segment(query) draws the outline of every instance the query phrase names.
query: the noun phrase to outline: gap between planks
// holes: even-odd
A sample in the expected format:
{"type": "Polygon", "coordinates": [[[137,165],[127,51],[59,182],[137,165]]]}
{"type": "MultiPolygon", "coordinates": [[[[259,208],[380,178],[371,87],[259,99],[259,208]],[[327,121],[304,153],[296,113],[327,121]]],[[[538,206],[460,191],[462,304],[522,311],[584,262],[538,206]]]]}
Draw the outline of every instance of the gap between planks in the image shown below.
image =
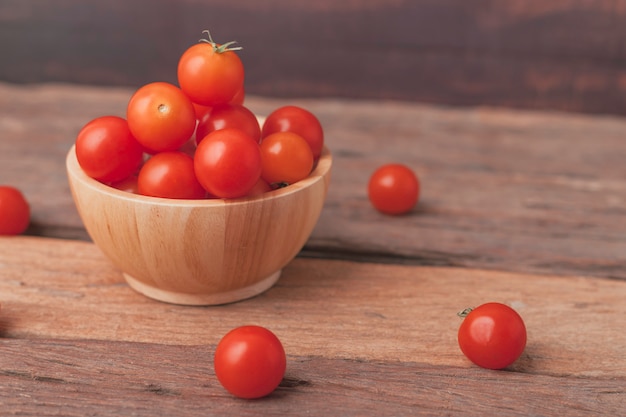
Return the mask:
{"type": "Polygon", "coordinates": [[[566,378],[510,372],[491,371],[473,367],[453,367],[393,361],[375,362],[289,355],[286,375],[277,390],[268,397],[258,401],[239,400],[229,395],[218,383],[212,367],[213,346],[172,346],[157,344],[103,341],[13,340],[0,340],[0,400],[4,415],[35,415],[42,417],[62,414],[67,417],[88,415],[111,416],[129,415],[140,416],[168,415],[185,416],[226,415],[298,415],[319,416],[340,415],[344,416],[459,415],[466,417],[490,415],[525,416],[531,415],[604,416],[620,415],[626,394],[624,378],[566,378]]]}
{"type": "Polygon", "coordinates": [[[259,324],[272,329],[283,342],[288,353],[295,355],[370,361],[416,362],[439,366],[472,367],[459,352],[455,336],[461,320],[455,314],[466,307],[489,301],[500,301],[513,306],[523,317],[528,328],[529,340],[526,351],[511,370],[534,374],[609,378],[626,376],[626,359],[624,355],[626,314],[626,282],[594,278],[549,276],[466,269],[362,263],[347,261],[297,258],[284,271],[276,286],[260,296],[234,304],[212,307],[185,307],[153,301],[131,290],[124,282],[121,275],[92,243],[32,237],[0,238],[0,335],[10,338],[128,341],[176,345],[214,345],[231,328],[246,324],[259,324]]]}

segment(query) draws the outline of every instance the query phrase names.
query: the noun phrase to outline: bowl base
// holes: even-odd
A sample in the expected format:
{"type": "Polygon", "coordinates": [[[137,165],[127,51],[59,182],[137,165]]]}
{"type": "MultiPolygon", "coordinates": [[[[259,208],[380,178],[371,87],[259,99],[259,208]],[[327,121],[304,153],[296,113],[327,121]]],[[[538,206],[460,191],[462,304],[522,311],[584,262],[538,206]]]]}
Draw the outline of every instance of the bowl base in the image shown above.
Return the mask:
{"type": "Polygon", "coordinates": [[[253,297],[271,288],[277,281],[281,274],[281,270],[276,272],[252,285],[242,288],[226,292],[210,294],[194,294],[169,291],[153,287],[146,284],[125,273],[123,274],[125,279],[131,288],[140,293],[150,298],[167,303],[182,305],[201,306],[217,305],[231,303],[253,297]]]}

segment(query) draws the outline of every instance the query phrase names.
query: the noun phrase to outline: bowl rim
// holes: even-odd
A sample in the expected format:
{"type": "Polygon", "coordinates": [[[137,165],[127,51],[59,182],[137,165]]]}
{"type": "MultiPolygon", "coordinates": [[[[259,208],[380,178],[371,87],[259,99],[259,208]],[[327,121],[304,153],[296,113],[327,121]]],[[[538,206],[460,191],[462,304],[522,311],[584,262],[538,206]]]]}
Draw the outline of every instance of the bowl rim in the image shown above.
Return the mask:
{"type": "Polygon", "coordinates": [[[134,201],[138,203],[167,206],[206,207],[247,204],[281,198],[306,188],[322,180],[329,174],[332,164],[332,155],[329,149],[324,145],[322,152],[311,173],[307,178],[279,189],[269,191],[257,196],[228,199],[217,198],[197,199],[175,199],[140,195],[117,189],[99,181],[89,176],[83,171],[78,162],[74,143],[66,156],[66,172],[77,181],[101,194],[106,194],[113,198],[134,201]]]}

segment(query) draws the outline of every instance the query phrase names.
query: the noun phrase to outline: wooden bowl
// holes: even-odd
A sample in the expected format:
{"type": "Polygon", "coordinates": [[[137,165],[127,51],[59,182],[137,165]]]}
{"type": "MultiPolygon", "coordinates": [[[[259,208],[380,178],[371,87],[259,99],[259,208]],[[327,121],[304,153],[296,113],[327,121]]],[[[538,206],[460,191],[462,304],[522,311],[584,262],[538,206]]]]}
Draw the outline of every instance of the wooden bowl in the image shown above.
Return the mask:
{"type": "Polygon", "coordinates": [[[66,164],[69,182],[74,201],[87,231],[94,242],[115,266],[119,268],[130,286],[148,297],[166,302],[187,305],[213,305],[234,302],[254,296],[270,288],[278,279],[282,270],[298,253],[308,239],[321,213],[329,184],[332,159],[330,152],[325,148],[311,176],[284,188],[268,192],[261,196],[228,200],[177,200],[143,196],[121,191],[103,184],[87,176],[80,167],[73,146],[67,155],[66,164]]]}

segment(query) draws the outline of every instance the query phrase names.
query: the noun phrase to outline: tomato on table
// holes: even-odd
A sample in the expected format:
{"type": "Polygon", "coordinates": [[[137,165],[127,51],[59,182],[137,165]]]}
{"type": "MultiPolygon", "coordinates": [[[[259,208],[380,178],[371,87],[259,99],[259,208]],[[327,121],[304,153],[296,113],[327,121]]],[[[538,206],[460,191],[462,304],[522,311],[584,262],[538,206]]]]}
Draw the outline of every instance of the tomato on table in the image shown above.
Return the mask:
{"type": "Polygon", "coordinates": [[[22,234],[28,228],[30,221],[30,207],[22,192],[17,188],[6,185],[0,186],[0,234],[5,236],[22,234]]]}
{"type": "Polygon", "coordinates": [[[235,42],[230,42],[220,45],[213,41],[208,31],[203,32],[208,34],[208,39],[204,39],[187,49],[179,59],[177,70],[178,82],[182,90],[194,103],[205,106],[212,106],[230,102],[238,93],[243,94],[244,68],[239,56],[234,52],[242,48],[234,46],[235,42]]]}
{"type": "Polygon", "coordinates": [[[505,304],[492,302],[484,304],[473,309],[468,309],[458,315],[465,316],[458,331],[458,343],[465,356],[478,366],[489,369],[502,369],[510,365],[517,360],[525,349],[527,338],[526,328],[523,319],[515,310],[505,304]]]}
{"type": "Polygon", "coordinates": [[[118,182],[135,173],[143,160],[143,149],[131,132],[125,119],[115,116],[104,116],[95,119],[86,124],[79,132],[76,139],[75,148],[77,160],[83,171],[89,176],[99,181],[106,183],[118,182]]]}
{"type": "Polygon", "coordinates": [[[291,132],[299,135],[306,140],[311,148],[314,160],[319,159],[324,145],[324,135],[322,126],[318,119],[314,114],[307,110],[297,106],[289,105],[278,108],[268,115],[262,127],[262,139],[274,133],[281,132],[291,132]]]}
{"type": "Polygon", "coordinates": [[[240,129],[232,128],[227,128],[212,132],[201,141],[196,150],[194,158],[194,165],[196,176],[206,191],[218,198],[234,198],[246,196],[253,188],[261,176],[261,155],[258,142],[240,129]]]}
{"type": "Polygon", "coordinates": [[[371,203],[376,209],[383,213],[393,215],[405,214],[411,211],[417,203],[419,197],[420,187],[419,180],[413,171],[405,165],[401,164],[387,164],[378,168],[371,176],[368,185],[368,196],[371,203]]]}
{"type": "Polygon", "coordinates": [[[186,95],[177,87],[171,84],[163,82],[154,82],[139,88],[132,96],[127,107],[127,119],[130,130],[142,146],[150,153],[178,150],[182,145],[190,139],[194,132],[196,125],[195,111],[192,103],[186,95]]]}
{"type": "Polygon", "coordinates": [[[153,156],[145,162],[138,175],[138,193],[144,195],[156,197],[180,199],[201,199],[206,196],[206,192],[197,179],[195,175],[193,158],[183,152],[177,151],[171,151],[169,152],[162,152],[153,156]]]}
{"type": "Polygon", "coordinates": [[[279,132],[268,136],[263,139],[260,145],[262,164],[262,178],[270,184],[278,184],[282,183],[291,184],[306,178],[311,172],[314,163],[313,154],[307,142],[300,136],[291,132],[279,132]]]}
{"type": "Polygon", "coordinates": [[[249,325],[236,328],[227,333],[220,341],[215,349],[214,362],[215,374],[222,386],[233,395],[242,398],[252,399],[267,396],[277,388],[283,378],[286,368],[286,355],[282,344],[275,334],[264,327],[249,325]]]}

